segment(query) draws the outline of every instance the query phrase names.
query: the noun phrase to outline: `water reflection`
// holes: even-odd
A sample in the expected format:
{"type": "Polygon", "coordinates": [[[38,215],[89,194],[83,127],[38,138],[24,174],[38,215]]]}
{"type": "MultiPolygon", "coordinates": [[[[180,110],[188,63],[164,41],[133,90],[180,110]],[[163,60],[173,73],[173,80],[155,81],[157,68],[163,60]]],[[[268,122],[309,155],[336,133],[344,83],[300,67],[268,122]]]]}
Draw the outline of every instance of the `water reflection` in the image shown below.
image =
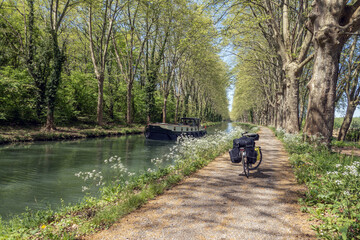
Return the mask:
{"type": "MultiPolygon", "coordinates": [[[[91,171],[94,169],[101,171],[104,167],[104,160],[116,155],[122,159],[122,163],[132,172],[145,171],[153,166],[151,162],[152,158],[160,157],[169,152],[169,148],[176,143],[173,142],[146,140],[143,135],[131,135],[127,136],[84,140],[57,142],[40,142],[25,144],[9,145],[0,147],[0,214],[4,219],[10,214],[17,214],[23,212],[27,206],[32,209],[44,209],[50,205],[53,207],[61,203],[61,198],[65,203],[76,202],[78,201],[85,195],[81,190],[83,184],[82,180],[73,174],[80,172],[91,171]]],[[[213,127],[207,129],[209,134],[213,133],[215,129],[226,130],[230,130],[232,126],[226,123],[213,127]]]]}

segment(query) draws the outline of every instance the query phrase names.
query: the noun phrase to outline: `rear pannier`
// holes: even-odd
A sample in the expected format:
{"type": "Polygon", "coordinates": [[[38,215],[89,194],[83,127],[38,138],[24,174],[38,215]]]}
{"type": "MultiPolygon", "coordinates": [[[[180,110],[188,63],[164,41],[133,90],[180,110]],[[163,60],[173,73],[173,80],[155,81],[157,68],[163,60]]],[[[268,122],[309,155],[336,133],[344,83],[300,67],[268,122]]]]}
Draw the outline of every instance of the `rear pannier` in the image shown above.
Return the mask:
{"type": "Polygon", "coordinates": [[[254,164],[256,162],[257,158],[257,151],[253,148],[255,148],[255,141],[259,140],[259,135],[255,133],[247,133],[249,134],[245,134],[240,138],[234,139],[233,142],[233,147],[234,148],[229,151],[230,158],[232,163],[241,163],[240,148],[245,148],[247,157],[248,158],[250,163],[254,164]]]}
{"type": "Polygon", "coordinates": [[[232,163],[239,163],[241,162],[241,158],[239,152],[240,154],[239,148],[232,148],[234,149],[230,149],[229,153],[230,157],[232,163]]]}
{"type": "Polygon", "coordinates": [[[246,154],[248,159],[251,164],[255,164],[255,163],[257,159],[257,154],[258,154],[256,150],[255,151],[254,147],[247,147],[246,150],[246,154]]]}

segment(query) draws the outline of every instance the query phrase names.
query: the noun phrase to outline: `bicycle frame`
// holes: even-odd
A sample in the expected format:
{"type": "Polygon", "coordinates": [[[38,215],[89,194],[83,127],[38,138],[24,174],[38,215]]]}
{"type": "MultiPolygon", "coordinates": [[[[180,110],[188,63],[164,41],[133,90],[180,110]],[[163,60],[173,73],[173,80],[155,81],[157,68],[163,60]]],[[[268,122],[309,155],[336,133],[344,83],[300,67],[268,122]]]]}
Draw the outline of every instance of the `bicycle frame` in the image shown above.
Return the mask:
{"type": "Polygon", "coordinates": [[[243,164],[244,173],[247,178],[249,177],[249,164],[246,154],[246,149],[241,147],[239,152],[240,155],[241,153],[241,160],[243,164]]]}
{"type": "Polygon", "coordinates": [[[246,155],[246,151],[245,148],[239,148],[239,154],[241,154],[241,158],[244,159],[242,158],[246,155]]]}

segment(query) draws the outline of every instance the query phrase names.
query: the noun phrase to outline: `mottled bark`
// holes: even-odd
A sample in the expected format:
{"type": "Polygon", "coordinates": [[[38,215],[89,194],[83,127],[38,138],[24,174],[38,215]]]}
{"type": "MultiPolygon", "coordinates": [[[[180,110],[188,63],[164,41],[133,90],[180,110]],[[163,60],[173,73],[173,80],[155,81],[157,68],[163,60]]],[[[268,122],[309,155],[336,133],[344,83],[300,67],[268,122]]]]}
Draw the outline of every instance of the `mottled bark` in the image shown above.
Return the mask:
{"type": "Polygon", "coordinates": [[[324,46],[316,46],[315,49],[316,50],[315,61],[312,78],[308,85],[309,91],[309,100],[308,111],[306,119],[306,124],[304,130],[307,135],[320,135],[324,137],[325,141],[329,143],[332,135],[334,119],[336,88],[339,58],[341,53],[342,46],[334,46],[334,44],[325,43],[324,46]]]}
{"type": "Polygon", "coordinates": [[[295,64],[291,64],[286,71],[287,84],[286,85],[286,95],[285,99],[286,103],[286,118],[285,120],[286,122],[285,127],[286,125],[286,130],[291,133],[297,133],[299,130],[299,78],[300,78],[298,70],[297,72],[297,67],[295,64]]]}
{"type": "Polygon", "coordinates": [[[351,33],[357,31],[360,26],[360,21],[358,8],[360,4],[358,0],[353,6],[346,6],[346,1],[326,0],[315,0],[312,5],[313,9],[309,16],[310,20],[308,28],[313,31],[314,37],[314,43],[315,59],[312,78],[308,85],[309,91],[309,102],[304,131],[306,135],[320,135],[324,138],[323,141],[330,145],[333,130],[336,94],[336,88],[338,76],[339,62],[341,52],[344,45],[351,33]]]}

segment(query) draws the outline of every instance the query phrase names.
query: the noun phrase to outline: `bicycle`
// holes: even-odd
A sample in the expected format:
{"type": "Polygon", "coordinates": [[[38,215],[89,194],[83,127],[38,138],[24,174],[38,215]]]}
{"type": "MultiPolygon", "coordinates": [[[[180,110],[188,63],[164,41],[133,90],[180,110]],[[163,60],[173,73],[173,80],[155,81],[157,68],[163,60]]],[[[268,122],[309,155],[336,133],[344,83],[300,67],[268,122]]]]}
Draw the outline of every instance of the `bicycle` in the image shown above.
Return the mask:
{"type": "Polygon", "coordinates": [[[262,161],[262,154],[261,147],[259,146],[255,147],[255,141],[259,140],[259,135],[257,134],[253,134],[245,132],[246,133],[242,133],[242,137],[238,139],[234,139],[233,143],[233,147],[234,148],[229,151],[231,160],[233,163],[238,163],[242,162],[245,176],[248,178],[249,176],[249,171],[257,169],[260,165],[262,161]]]}

